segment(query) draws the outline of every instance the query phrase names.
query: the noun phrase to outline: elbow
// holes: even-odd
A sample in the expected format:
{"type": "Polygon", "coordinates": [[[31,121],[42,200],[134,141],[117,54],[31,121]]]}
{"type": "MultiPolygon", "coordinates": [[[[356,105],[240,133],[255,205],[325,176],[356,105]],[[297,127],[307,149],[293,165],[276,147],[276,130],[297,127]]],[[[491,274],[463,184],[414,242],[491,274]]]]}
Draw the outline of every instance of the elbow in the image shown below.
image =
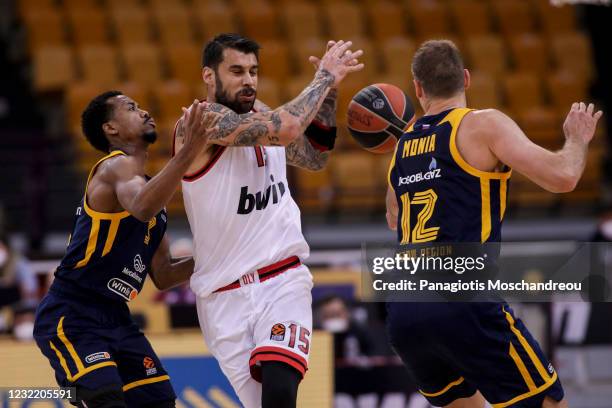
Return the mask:
{"type": "Polygon", "coordinates": [[[572,192],[576,187],[580,178],[579,175],[572,174],[567,172],[560,174],[556,179],[553,188],[549,190],[554,193],[565,193],[572,192]]]}
{"type": "Polygon", "coordinates": [[[159,210],[156,208],[149,208],[145,205],[136,204],[130,214],[142,222],[147,222],[156,215],[159,210]]]}

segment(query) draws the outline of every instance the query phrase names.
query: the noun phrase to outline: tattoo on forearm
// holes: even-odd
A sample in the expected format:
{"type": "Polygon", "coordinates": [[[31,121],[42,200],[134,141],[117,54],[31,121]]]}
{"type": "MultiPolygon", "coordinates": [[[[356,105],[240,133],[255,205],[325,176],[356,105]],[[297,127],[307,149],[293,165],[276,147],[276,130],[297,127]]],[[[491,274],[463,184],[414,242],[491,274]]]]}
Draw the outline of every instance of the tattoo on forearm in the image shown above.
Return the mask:
{"type": "Polygon", "coordinates": [[[239,146],[251,146],[256,144],[266,135],[272,145],[279,145],[278,137],[269,134],[269,130],[267,126],[263,123],[253,123],[246,129],[240,132],[237,136],[234,142],[234,145],[239,146]]]}
{"type": "Polygon", "coordinates": [[[299,96],[292,101],[284,105],[284,110],[294,116],[302,118],[300,121],[302,126],[310,123],[313,119],[316,113],[322,95],[330,89],[335,79],[334,75],[325,69],[318,72],[313,81],[299,96]]]}
{"type": "Polygon", "coordinates": [[[310,170],[321,170],[326,164],[329,157],[329,154],[325,152],[321,152],[315,149],[310,143],[305,136],[301,136],[285,147],[287,164],[310,170]]]}
{"type": "Polygon", "coordinates": [[[319,122],[328,127],[336,127],[337,96],[337,89],[331,89],[327,95],[324,101],[316,115],[315,120],[319,122]]]}

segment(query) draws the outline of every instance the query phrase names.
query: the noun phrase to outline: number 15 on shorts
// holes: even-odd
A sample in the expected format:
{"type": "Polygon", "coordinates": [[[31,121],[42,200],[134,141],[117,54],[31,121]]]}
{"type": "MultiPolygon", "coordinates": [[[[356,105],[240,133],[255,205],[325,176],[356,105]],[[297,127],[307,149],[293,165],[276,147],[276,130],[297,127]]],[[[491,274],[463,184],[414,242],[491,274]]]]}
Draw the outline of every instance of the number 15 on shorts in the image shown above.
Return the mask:
{"type": "Polygon", "coordinates": [[[297,349],[302,353],[308,355],[310,343],[310,331],[306,328],[293,323],[288,324],[276,323],[272,328],[270,338],[270,340],[279,342],[287,345],[288,348],[293,349],[297,349]],[[288,328],[289,333],[286,332],[288,328]]]}

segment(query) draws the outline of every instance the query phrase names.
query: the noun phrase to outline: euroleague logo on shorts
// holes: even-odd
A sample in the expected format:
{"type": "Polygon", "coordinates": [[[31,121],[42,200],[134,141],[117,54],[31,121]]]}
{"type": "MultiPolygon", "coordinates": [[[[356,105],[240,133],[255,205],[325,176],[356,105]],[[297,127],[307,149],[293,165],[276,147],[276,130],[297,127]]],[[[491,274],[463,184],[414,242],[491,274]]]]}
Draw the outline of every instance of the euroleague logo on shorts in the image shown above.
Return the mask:
{"type": "Polygon", "coordinates": [[[270,339],[272,340],[279,341],[283,341],[285,337],[286,328],[284,324],[278,323],[272,326],[270,339]]]}
{"type": "Polygon", "coordinates": [[[429,167],[429,171],[425,172],[421,172],[403,177],[399,177],[398,186],[407,185],[414,183],[418,183],[422,181],[428,180],[432,180],[437,178],[441,178],[441,169],[437,169],[437,161],[433,157],[429,167]]]}
{"type": "Polygon", "coordinates": [[[153,375],[157,373],[157,369],[156,369],[154,360],[150,357],[146,356],[143,360],[143,365],[145,369],[147,377],[148,376],[153,375]]]}

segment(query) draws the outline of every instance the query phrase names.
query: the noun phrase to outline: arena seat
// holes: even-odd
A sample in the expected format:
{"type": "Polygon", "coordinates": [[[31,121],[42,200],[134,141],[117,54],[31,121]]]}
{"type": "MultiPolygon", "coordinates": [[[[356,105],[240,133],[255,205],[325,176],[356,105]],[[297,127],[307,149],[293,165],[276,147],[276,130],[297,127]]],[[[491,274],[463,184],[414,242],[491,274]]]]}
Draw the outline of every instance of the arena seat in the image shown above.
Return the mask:
{"type": "Polygon", "coordinates": [[[133,45],[126,45],[120,48],[120,54],[126,71],[127,77],[130,81],[146,85],[152,85],[156,84],[163,78],[160,51],[156,45],[148,44],[137,44],[133,45]]]}
{"type": "Polygon", "coordinates": [[[389,38],[394,37],[401,37],[406,35],[406,21],[403,8],[398,4],[392,1],[386,0],[384,1],[370,2],[365,5],[365,9],[368,19],[368,25],[371,30],[374,41],[384,41],[389,38]]]}
{"type": "Polygon", "coordinates": [[[66,122],[68,126],[67,130],[76,136],[80,134],[81,132],[80,128],[81,114],[88,102],[100,93],[104,91],[104,86],[96,83],[76,81],[69,84],[66,88],[65,96],[66,116],[66,122]]]}
{"type": "Polygon", "coordinates": [[[544,41],[541,35],[530,33],[523,33],[510,36],[509,44],[509,48],[514,66],[516,70],[533,72],[543,76],[549,70],[550,66],[549,55],[544,41]]]}
{"type": "Polygon", "coordinates": [[[182,115],[181,107],[190,105],[192,101],[189,86],[179,80],[171,79],[172,80],[163,81],[151,88],[153,100],[155,108],[149,112],[155,117],[156,122],[162,123],[166,122],[175,123],[182,115]]]}
{"type": "Polygon", "coordinates": [[[283,83],[288,79],[292,72],[291,59],[288,46],[285,42],[273,40],[269,40],[260,43],[262,47],[259,54],[259,74],[283,83]]]}
{"type": "Polygon", "coordinates": [[[417,44],[411,38],[403,37],[393,37],[384,41],[381,48],[382,60],[388,74],[393,75],[407,75],[410,71],[410,62],[417,48],[417,44]]]}
{"type": "Polygon", "coordinates": [[[191,43],[168,44],[163,49],[164,56],[168,64],[170,77],[174,78],[189,84],[198,84],[202,82],[201,71],[202,57],[201,55],[202,51],[201,46],[191,43]]]}
{"type": "Polygon", "coordinates": [[[556,35],[551,39],[552,51],[555,62],[558,69],[570,71],[579,78],[589,81],[593,78],[594,73],[592,52],[590,43],[585,34],[577,32],[556,35]]]}
{"type": "Polygon", "coordinates": [[[334,204],[338,209],[352,211],[357,210],[364,211],[371,211],[384,205],[384,192],[374,170],[374,156],[370,153],[363,151],[354,151],[356,152],[336,153],[329,164],[332,170],[332,181],[334,188],[334,204]]]}
{"type": "Polygon", "coordinates": [[[560,116],[564,117],[570,110],[572,103],[582,101],[588,100],[588,89],[585,82],[574,75],[570,72],[566,71],[557,71],[546,76],[546,83],[549,95],[551,96],[552,103],[560,116]]]}
{"type": "Polygon", "coordinates": [[[294,65],[297,68],[298,74],[307,76],[314,75],[315,69],[312,63],[308,61],[309,56],[315,56],[320,57],[324,55],[326,48],[326,43],[324,40],[317,38],[308,38],[292,44],[291,49],[294,65]]]}
{"type": "Polygon", "coordinates": [[[464,54],[467,58],[467,67],[471,69],[487,72],[497,78],[506,72],[507,68],[507,55],[506,50],[502,41],[499,36],[493,35],[469,37],[465,40],[466,45],[464,54]]]}
{"type": "Polygon", "coordinates": [[[552,6],[550,0],[532,0],[533,5],[541,25],[545,32],[551,37],[563,33],[567,33],[575,31],[576,27],[576,22],[575,7],[568,4],[561,6],[552,6]]]}
{"type": "Polygon", "coordinates": [[[505,36],[507,36],[519,33],[530,32],[535,30],[535,19],[531,8],[529,2],[525,1],[507,0],[492,0],[491,4],[494,16],[501,32],[505,36]]]}
{"type": "Polygon", "coordinates": [[[502,105],[500,92],[498,84],[490,74],[485,72],[475,71],[471,73],[471,83],[466,93],[467,97],[468,107],[479,109],[494,108],[499,109],[502,105]]]}
{"type": "Polygon", "coordinates": [[[312,38],[321,38],[323,34],[321,13],[314,3],[306,1],[299,1],[291,3],[289,7],[283,7],[280,11],[279,17],[288,35],[292,42],[312,38]]]}
{"type": "Polygon", "coordinates": [[[258,82],[257,98],[259,99],[271,108],[274,109],[281,105],[283,102],[283,98],[281,92],[281,87],[280,83],[273,78],[269,77],[262,76],[258,82]]]}
{"type": "Polygon", "coordinates": [[[152,41],[151,25],[149,11],[148,9],[141,7],[126,7],[122,8],[111,9],[110,14],[115,37],[120,44],[127,44],[131,45],[146,44],[152,41]]]}
{"type": "Polygon", "coordinates": [[[195,40],[195,36],[191,17],[186,7],[177,5],[167,6],[161,8],[154,8],[152,15],[162,44],[172,47],[179,44],[191,43],[195,40]]]}
{"type": "Polygon", "coordinates": [[[331,173],[330,166],[326,166],[323,170],[315,172],[294,168],[293,172],[295,183],[297,190],[296,199],[301,210],[308,212],[321,212],[329,209],[333,196],[333,190],[331,180],[331,173]]]}
{"type": "Polygon", "coordinates": [[[209,40],[219,33],[230,32],[237,32],[238,30],[234,9],[225,3],[219,2],[214,2],[210,3],[200,4],[194,3],[193,13],[196,20],[196,26],[199,30],[200,34],[200,40],[204,42],[209,40]]]}
{"type": "Polygon", "coordinates": [[[275,8],[264,0],[248,1],[242,6],[235,9],[242,24],[243,31],[246,36],[262,41],[276,39],[279,35],[279,20],[275,8]]]}
{"type": "Polygon", "coordinates": [[[363,13],[359,4],[346,1],[341,1],[328,4],[323,9],[323,14],[326,20],[330,37],[334,39],[341,39],[348,40],[357,37],[363,37],[366,33],[363,13]]]}
{"type": "Polygon", "coordinates": [[[444,38],[451,32],[450,25],[450,18],[448,10],[444,4],[437,0],[405,0],[404,3],[408,12],[410,17],[409,24],[417,37],[423,40],[438,38],[444,38]]]}
{"type": "Polygon", "coordinates": [[[75,78],[74,62],[72,49],[67,46],[44,46],[35,50],[33,54],[33,69],[34,87],[37,92],[55,91],[60,91],[75,78]]]}
{"type": "Polygon", "coordinates": [[[65,43],[66,33],[65,33],[63,20],[61,15],[56,9],[28,9],[22,16],[27,32],[27,41],[30,52],[35,52],[38,48],[46,46],[59,46],[65,43]]]}
{"type": "Polygon", "coordinates": [[[105,45],[91,45],[78,48],[76,53],[78,62],[81,70],[83,80],[88,82],[101,84],[107,86],[118,82],[120,77],[118,62],[118,56],[116,50],[113,46],[105,45]]]}
{"type": "Polygon", "coordinates": [[[66,14],[73,42],[77,45],[83,45],[104,44],[108,42],[109,35],[108,30],[108,22],[102,10],[96,8],[84,9],[79,8],[75,9],[69,9],[66,14]]]}
{"type": "Polygon", "coordinates": [[[450,15],[455,28],[458,33],[463,36],[472,36],[485,35],[491,32],[491,20],[487,3],[479,0],[454,0],[449,3],[450,11],[450,15]]]}

